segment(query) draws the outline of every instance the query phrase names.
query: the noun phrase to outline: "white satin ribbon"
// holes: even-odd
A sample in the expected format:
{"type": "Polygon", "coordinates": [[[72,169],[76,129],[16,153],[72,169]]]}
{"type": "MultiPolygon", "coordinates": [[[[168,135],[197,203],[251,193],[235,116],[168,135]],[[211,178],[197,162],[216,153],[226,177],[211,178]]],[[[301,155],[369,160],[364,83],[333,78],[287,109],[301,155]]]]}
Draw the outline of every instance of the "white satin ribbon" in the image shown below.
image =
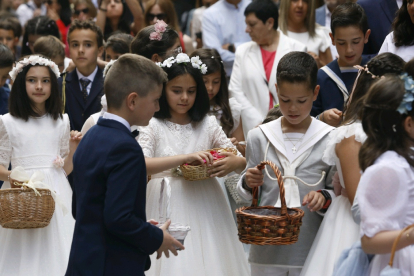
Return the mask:
{"type": "Polygon", "coordinates": [[[169,178],[167,177],[163,177],[161,183],[160,193],[159,204],[159,223],[163,223],[169,219],[170,219],[171,215],[170,199],[171,197],[171,186],[169,182],[169,178]]]}
{"type": "Polygon", "coordinates": [[[35,171],[30,177],[23,167],[19,166],[11,171],[10,178],[16,181],[21,182],[21,184],[19,183],[22,187],[27,187],[33,190],[37,196],[42,196],[36,189],[48,189],[51,191],[51,195],[57,205],[59,205],[62,209],[64,217],[68,213],[68,209],[66,207],[59,198],[57,194],[53,191],[49,185],[43,182],[44,178],[44,174],[40,171],[35,171]]]}

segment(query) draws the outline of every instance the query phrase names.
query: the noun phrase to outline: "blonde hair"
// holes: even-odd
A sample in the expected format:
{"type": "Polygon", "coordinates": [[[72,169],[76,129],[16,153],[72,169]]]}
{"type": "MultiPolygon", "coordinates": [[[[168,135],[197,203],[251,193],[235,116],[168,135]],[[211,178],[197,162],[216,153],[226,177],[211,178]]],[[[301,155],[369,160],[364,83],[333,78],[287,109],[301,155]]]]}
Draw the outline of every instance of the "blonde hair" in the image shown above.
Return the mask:
{"type": "Polygon", "coordinates": [[[153,7],[158,4],[162,12],[166,14],[166,18],[164,21],[174,30],[180,33],[180,29],[174,5],[171,0],[151,0],[146,3],[145,7],[146,9],[144,18],[145,22],[145,26],[148,26],[152,24],[149,22],[148,15],[153,7]]]}
{"type": "Polygon", "coordinates": [[[73,8],[76,9],[76,6],[81,4],[85,4],[89,10],[88,14],[92,17],[90,18],[95,18],[97,15],[97,11],[95,6],[92,2],[91,0],[74,0],[73,3],[73,8]]]}
{"type": "Polygon", "coordinates": [[[64,58],[65,56],[65,52],[64,47],[62,43],[59,39],[54,36],[49,35],[49,36],[40,37],[34,44],[34,53],[43,55],[44,56],[51,59],[58,57],[64,58]]]}
{"type": "MultiPolygon", "coordinates": [[[[289,10],[291,3],[292,0],[281,0],[280,4],[279,17],[279,27],[282,32],[286,35],[287,35],[288,27],[288,22],[289,10]]],[[[316,33],[315,28],[316,30],[315,15],[315,0],[308,0],[308,5],[307,14],[305,20],[305,25],[310,36],[314,37],[316,33]]]]}

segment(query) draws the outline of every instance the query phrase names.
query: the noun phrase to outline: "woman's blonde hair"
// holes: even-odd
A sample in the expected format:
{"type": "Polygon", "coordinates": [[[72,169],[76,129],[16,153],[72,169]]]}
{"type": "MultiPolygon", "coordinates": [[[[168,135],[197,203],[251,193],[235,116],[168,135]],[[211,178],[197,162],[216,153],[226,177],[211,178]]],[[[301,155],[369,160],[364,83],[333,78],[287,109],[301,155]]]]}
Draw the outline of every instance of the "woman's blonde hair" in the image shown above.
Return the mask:
{"type": "MultiPolygon", "coordinates": [[[[292,0],[281,0],[280,4],[279,17],[279,27],[282,32],[286,35],[287,35],[288,27],[288,21],[289,11],[290,5],[292,0]]],[[[315,0],[307,0],[308,5],[307,14],[305,20],[305,26],[306,26],[310,36],[312,37],[316,34],[315,30],[316,26],[315,19],[315,0]]]]}
{"type": "Polygon", "coordinates": [[[145,22],[145,26],[148,26],[152,24],[149,21],[149,14],[151,10],[154,6],[158,4],[161,10],[166,14],[166,18],[164,21],[174,30],[178,32],[180,32],[180,28],[175,10],[174,5],[171,0],[151,0],[146,3],[145,8],[146,9],[144,18],[145,22]]]}

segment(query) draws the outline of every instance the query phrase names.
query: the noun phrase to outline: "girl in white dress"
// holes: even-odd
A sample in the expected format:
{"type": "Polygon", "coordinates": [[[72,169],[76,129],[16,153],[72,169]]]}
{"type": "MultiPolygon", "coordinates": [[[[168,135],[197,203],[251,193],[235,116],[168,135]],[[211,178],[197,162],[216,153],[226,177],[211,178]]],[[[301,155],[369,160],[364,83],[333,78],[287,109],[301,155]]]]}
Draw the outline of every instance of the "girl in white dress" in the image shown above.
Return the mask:
{"type": "Polygon", "coordinates": [[[410,0],[403,0],[401,6],[396,15],[396,17],[393,23],[393,31],[389,34],[386,37],[379,52],[379,53],[390,52],[396,54],[402,58],[407,62],[413,58],[414,58],[414,1],[410,0]]]}
{"type": "Polygon", "coordinates": [[[171,190],[170,201],[171,219],[172,223],[178,223],[191,226],[191,230],[186,237],[184,245],[186,249],[179,253],[179,258],[171,259],[152,260],[152,266],[146,275],[214,276],[240,275],[249,275],[248,264],[243,252],[242,244],[238,241],[237,230],[223,192],[215,177],[199,181],[187,181],[176,175],[174,168],[184,163],[201,162],[206,161],[207,165],[211,165],[211,173],[224,175],[233,171],[241,172],[247,163],[240,154],[223,153],[226,157],[212,164],[212,155],[204,150],[215,148],[229,148],[234,146],[218,124],[214,116],[208,116],[209,108],[208,95],[202,77],[208,68],[197,58],[190,59],[186,54],[179,54],[176,59],[172,58],[165,60],[161,66],[167,72],[169,81],[164,87],[163,93],[160,99],[160,109],[147,127],[141,128],[138,140],[146,157],[147,173],[151,175],[151,180],[148,184],[147,193],[147,218],[159,219],[160,205],[160,188],[163,181],[171,190]]]}
{"type": "Polygon", "coordinates": [[[342,251],[352,246],[359,238],[359,225],[354,222],[351,211],[351,206],[354,200],[360,177],[360,169],[358,163],[358,156],[359,150],[366,137],[361,125],[359,114],[363,106],[363,98],[370,86],[382,76],[386,74],[399,74],[403,71],[404,61],[396,55],[389,53],[385,53],[374,58],[363,68],[361,68],[349,101],[347,107],[343,125],[330,133],[330,139],[323,156],[323,161],[330,165],[336,165],[338,172],[340,187],[334,187],[337,196],[332,203],[325,215],[304,265],[301,275],[308,275],[331,276],[334,270],[334,266],[342,251]]]}
{"type": "MultiPolygon", "coordinates": [[[[395,239],[406,226],[414,224],[414,121],[414,111],[413,107],[414,93],[414,82],[412,77],[405,74],[398,76],[387,76],[381,79],[370,88],[364,100],[364,108],[362,114],[362,125],[367,138],[359,153],[359,163],[363,172],[358,189],[358,198],[361,215],[361,230],[360,234],[362,247],[367,254],[376,254],[370,264],[370,275],[379,275],[389,262],[391,249],[395,239]]],[[[397,246],[393,266],[401,271],[402,276],[414,275],[414,228],[404,232],[397,246]]]]}
{"type": "Polygon", "coordinates": [[[9,100],[9,113],[0,118],[0,179],[5,181],[2,189],[17,188],[9,182],[15,183],[10,177],[11,171],[7,171],[10,161],[12,168],[19,166],[23,167],[29,176],[38,171],[42,172],[45,177],[44,182],[54,190],[62,204],[55,204],[55,210],[49,225],[43,228],[33,229],[12,229],[0,228],[0,275],[64,275],[67,266],[74,226],[74,220],[70,214],[72,198],[72,190],[65,176],[72,172],[72,160],[73,154],[82,135],[76,131],[70,132],[69,117],[61,114],[62,104],[58,91],[57,80],[59,73],[57,65],[50,60],[37,56],[32,56],[19,62],[9,74],[14,81],[9,100]]]}

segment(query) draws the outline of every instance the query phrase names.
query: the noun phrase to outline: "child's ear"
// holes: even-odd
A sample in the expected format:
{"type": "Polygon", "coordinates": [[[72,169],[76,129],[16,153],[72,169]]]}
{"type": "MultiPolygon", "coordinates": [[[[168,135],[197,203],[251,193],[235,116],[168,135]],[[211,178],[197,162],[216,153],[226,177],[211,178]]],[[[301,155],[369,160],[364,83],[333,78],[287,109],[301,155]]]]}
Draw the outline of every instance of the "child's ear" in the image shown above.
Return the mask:
{"type": "Polygon", "coordinates": [[[335,46],[336,46],[334,41],[334,37],[331,31],[329,34],[329,35],[331,39],[332,45],[335,46]]]}
{"type": "Polygon", "coordinates": [[[13,45],[16,46],[18,45],[19,41],[19,37],[14,37],[14,40],[13,45]]]}
{"type": "Polygon", "coordinates": [[[317,85],[314,90],[313,93],[313,101],[315,101],[316,100],[319,93],[320,87],[320,85],[317,85]]]}
{"type": "Polygon", "coordinates": [[[277,93],[278,93],[278,86],[276,82],[275,85],[277,93]]]}
{"type": "Polygon", "coordinates": [[[365,45],[368,41],[369,37],[371,33],[371,31],[369,28],[365,34],[364,39],[364,43],[365,45]]]}
{"type": "Polygon", "coordinates": [[[138,101],[138,94],[135,92],[131,92],[126,98],[126,102],[127,106],[130,111],[134,111],[137,107],[138,101]]]}
{"type": "Polygon", "coordinates": [[[101,57],[103,55],[104,51],[105,50],[103,46],[102,46],[98,48],[98,57],[101,57]]]}
{"type": "Polygon", "coordinates": [[[162,61],[161,57],[157,54],[153,54],[151,58],[152,61],[155,62],[162,62],[162,61]]]}

